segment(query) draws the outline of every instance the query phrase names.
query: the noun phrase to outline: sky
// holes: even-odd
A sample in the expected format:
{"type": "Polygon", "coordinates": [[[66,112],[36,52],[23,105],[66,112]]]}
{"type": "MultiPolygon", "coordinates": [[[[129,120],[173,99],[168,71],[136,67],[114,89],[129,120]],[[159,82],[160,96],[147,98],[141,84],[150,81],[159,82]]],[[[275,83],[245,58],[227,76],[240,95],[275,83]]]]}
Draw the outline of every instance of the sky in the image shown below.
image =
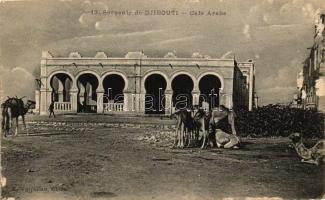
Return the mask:
{"type": "Polygon", "coordinates": [[[286,103],[292,100],[296,87],[297,72],[302,69],[302,63],[308,55],[308,49],[313,43],[315,14],[325,9],[325,1],[321,0],[164,0],[98,0],[93,1],[85,0],[24,0],[0,0],[0,77],[3,84],[5,96],[9,95],[26,96],[30,99],[34,99],[35,77],[39,77],[41,51],[48,50],[55,56],[68,56],[70,51],[79,51],[83,57],[93,57],[97,51],[104,51],[109,57],[123,57],[130,51],[142,51],[150,57],[162,57],[168,52],[174,52],[179,57],[190,57],[195,52],[215,58],[220,58],[226,55],[235,55],[237,61],[246,61],[251,58],[255,63],[256,73],[256,89],[261,106],[272,103],[286,103]],[[180,14],[176,16],[121,16],[96,14],[89,12],[93,10],[108,11],[163,10],[177,10],[180,14]],[[190,15],[191,11],[199,12],[220,11],[226,14],[215,16],[200,16],[190,15]]]}

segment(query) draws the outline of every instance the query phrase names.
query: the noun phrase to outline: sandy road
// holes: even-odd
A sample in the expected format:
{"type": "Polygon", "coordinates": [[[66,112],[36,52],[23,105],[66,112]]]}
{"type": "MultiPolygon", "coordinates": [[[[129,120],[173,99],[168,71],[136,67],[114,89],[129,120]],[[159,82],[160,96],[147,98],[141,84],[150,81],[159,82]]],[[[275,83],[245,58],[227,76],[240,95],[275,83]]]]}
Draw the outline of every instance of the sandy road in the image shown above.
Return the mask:
{"type": "Polygon", "coordinates": [[[244,139],[245,148],[240,150],[211,149],[207,150],[191,149],[183,150],[166,148],[159,141],[152,144],[137,138],[150,134],[155,134],[155,129],[107,128],[74,133],[51,135],[9,138],[2,141],[2,157],[3,173],[7,178],[7,185],[3,190],[3,196],[19,199],[72,199],[176,199],[218,199],[230,197],[269,197],[294,198],[313,198],[321,196],[324,186],[324,178],[323,167],[316,167],[311,165],[300,163],[294,152],[288,148],[288,140],[279,138],[275,139],[244,139]]]}

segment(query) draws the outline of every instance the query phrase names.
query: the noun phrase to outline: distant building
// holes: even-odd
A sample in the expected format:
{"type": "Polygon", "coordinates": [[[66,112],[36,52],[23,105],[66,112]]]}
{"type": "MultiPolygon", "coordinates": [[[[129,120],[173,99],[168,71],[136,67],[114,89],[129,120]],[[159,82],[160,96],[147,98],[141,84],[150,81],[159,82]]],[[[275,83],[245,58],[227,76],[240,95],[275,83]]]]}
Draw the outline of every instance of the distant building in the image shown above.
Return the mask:
{"type": "Polygon", "coordinates": [[[245,62],[238,62],[233,58],[217,59],[195,53],[191,58],[177,58],[175,54],[171,52],[167,53],[163,58],[150,58],[141,52],[130,52],[124,57],[109,57],[103,52],[99,52],[93,57],[83,57],[77,52],[73,52],[67,57],[53,57],[50,52],[44,51],[42,55],[40,70],[40,88],[35,92],[37,109],[42,115],[47,114],[50,103],[54,102],[55,112],[67,113],[92,112],[96,113],[133,114],[157,114],[166,115],[171,113],[176,109],[186,108],[198,105],[207,109],[212,109],[221,105],[235,109],[240,107],[251,111],[254,106],[254,92],[255,72],[253,60],[245,62]]]}
{"type": "Polygon", "coordinates": [[[325,112],[325,43],[324,39],[325,33],[324,29],[325,21],[325,14],[324,12],[317,15],[315,23],[315,29],[314,42],[313,46],[309,48],[310,50],[309,55],[304,62],[303,70],[299,72],[297,79],[297,86],[298,90],[297,95],[295,99],[297,105],[303,108],[311,108],[317,109],[320,111],[325,112]]]}

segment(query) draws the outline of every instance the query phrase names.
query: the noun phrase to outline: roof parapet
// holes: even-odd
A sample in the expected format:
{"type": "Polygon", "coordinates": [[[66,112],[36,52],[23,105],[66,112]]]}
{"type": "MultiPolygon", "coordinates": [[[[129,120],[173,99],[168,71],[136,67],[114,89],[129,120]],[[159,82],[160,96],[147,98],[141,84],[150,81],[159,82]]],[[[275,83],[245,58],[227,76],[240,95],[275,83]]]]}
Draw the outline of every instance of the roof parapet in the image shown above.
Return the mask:
{"type": "Polygon", "coordinates": [[[125,56],[125,58],[130,58],[137,59],[144,58],[148,58],[148,56],[147,56],[142,52],[136,51],[138,52],[128,52],[125,56]]]}
{"type": "Polygon", "coordinates": [[[97,52],[95,56],[95,58],[108,58],[108,57],[105,52],[97,52]]]}
{"type": "Polygon", "coordinates": [[[176,54],[173,52],[169,52],[163,57],[166,58],[177,58],[176,54]]]}
{"type": "Polygon", "coordinates": [[[80,53],[78,52],[71,52],[68,57],[71,58],[81,58],[82,57],[80,53]]]}

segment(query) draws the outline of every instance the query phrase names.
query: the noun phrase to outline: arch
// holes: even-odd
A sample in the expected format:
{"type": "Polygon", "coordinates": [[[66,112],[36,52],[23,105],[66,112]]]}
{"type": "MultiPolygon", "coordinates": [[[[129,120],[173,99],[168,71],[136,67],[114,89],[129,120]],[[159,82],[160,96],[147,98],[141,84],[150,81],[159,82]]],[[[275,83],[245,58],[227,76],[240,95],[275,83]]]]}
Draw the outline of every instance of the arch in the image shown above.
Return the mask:
{"type": "Polygon", "coordinates": [[[166,99],[165,98],[165,93],[167,86],[167,82],[166,78],[162,75],[158,73],[152,73],[146,77],[144,81],[145,97],[144,102],[145,114],[164,114],[165,112],[166,99]]]}
{"type": "Polygon", "coordinates": [[[199,106],[206,110],[210,110],[216,107],[219,107],[220,103],[220,91],[222,87],[221,86],[221,81],[219,77],[213,74],[209,73],[208,73],[199,78],[199,88],[200,92],[199,101],[199,106]]]}
{"type": "Polygon", "coordinates": [[[104,100],[103,98],[104,103],[124,103],[124,99],[125,83],[125,79],[121,75],[114,73],[113,73],[106,75],[103,79],[102,83],[104,90],[104,100]]]}
{"type": "MultiPolygon", "coordinates": [[[[94,71],[90,70],[83,70],[79,72],[76,74],[75,80],[77,81],[80,77],[81,75],[86,74],[90,74],[94,75],[97,79],[98,83],[100,83],[102,82],[102,80],[100,76],[94,71]]],[[[103,85],[99,84],[98,85],[97,89],[101,89],[98,87],[103,85]]]]}
{"type": "MultiPolygon", "coordinates": [[[[67,75],[71,78],[72,82],[72,89],[75,85],[76,87],[76,83],[75,79],[76,80],[74,76],[69,72],[64,70],[58,70],[51,72],[49,76],[48,74],[47,82],[47,85],[50,86],[51,84],[51,80],[53,77],[54,76],[57,74],[58,74],[62,73],[67,75]]],[[[50,88],[49,86],[48,89],[52,90],[51,86],[50,88]]]]}
{"type": "Polygon", "coordinates": [[[194,82],[192,77],[187,74],[183,73],[178,73],[180,74],[175,75],[171,81],[171,85],[173,93],[172,98],[173,107],[177,108],[175,109],[180,109],[191,108],[193,104],[193,99],[192,92],[194,88],[194,82]]]}
{"type": "Polygon", "coordinates": [[[208,72],[204,72],[199,75],[197,79],[197,83],[199,83],[202,78],[207,75],[213,75],[217,76],[220,81],[221,85],[220,90],[223,90],[224,88],[224,78],[219,74],[215,72],[211,71],[206,71],[208,72]]]}
{"type": "Polygon", "coordinates": [[[192,79],[194,86],[193,85],[193,90],[197,90],[198,88],[198,83],[196,77],[190,73],[186,71],[180,70],[182,71],[177,71],[172,73],[171,75],[170,82],[172,83],[174,78],[178,76],[179,75],[183,75],[183,74],[188,76],[192,79]]]}
{"type": "Polygon", "coordinates": [[[166,90],[171,90],[171,87],[170,82],[168,76],[164,73],[160,71],[156,70],[151,70],[153,71],[149,71],[145,73],[142,80],[143,80],[141,84],[141,90],[145,93],[146,91],[145,86],[145,82],[146,80],[149,76],[154,74],[158,74],[164,77],[165,80],[167,85],[166,86],[166,90]]]}
{"type": "Polygon", "coordinates": [[[84,70],[84,71],[78,73],[76,77],[76,81],[79,87],[78,86],[77,101],[77,111],[80,112],[97,112],[97,107],[98,95],[97,97],[98,90],[102,91],[102,88],[100,88],[101,84],[100,83],[101,79],[98,75],[98,74],[92,71],[88,70],[84,70]],[[84,87],[85,91],[82,91],[84,87]]]}
{"type": "Polygon", "coordinates": [[[58,71],[53,72],[48,76],[48,80],[47,81],[48,87],[47,87],[51,93],[51,101],[54,102],[69,102],[70,100],[70,91],[75,81],[73,80],[73,76],[69,73],[65,71],[61,70],[56,70],[58,71]]]}
{"type": "Polygon", "coordinates": [[[110,75],[118,75],[122,77],[124,81],[124,85],[125,83],[123,91],[126,91],[128,88],[128,80],[127,76],[123,73],[118,71],[109,71],[105,72],[103,75],[102,73],[101,79],[101,83],[103,87],[103,82],[106,77],[110,75]]]}

